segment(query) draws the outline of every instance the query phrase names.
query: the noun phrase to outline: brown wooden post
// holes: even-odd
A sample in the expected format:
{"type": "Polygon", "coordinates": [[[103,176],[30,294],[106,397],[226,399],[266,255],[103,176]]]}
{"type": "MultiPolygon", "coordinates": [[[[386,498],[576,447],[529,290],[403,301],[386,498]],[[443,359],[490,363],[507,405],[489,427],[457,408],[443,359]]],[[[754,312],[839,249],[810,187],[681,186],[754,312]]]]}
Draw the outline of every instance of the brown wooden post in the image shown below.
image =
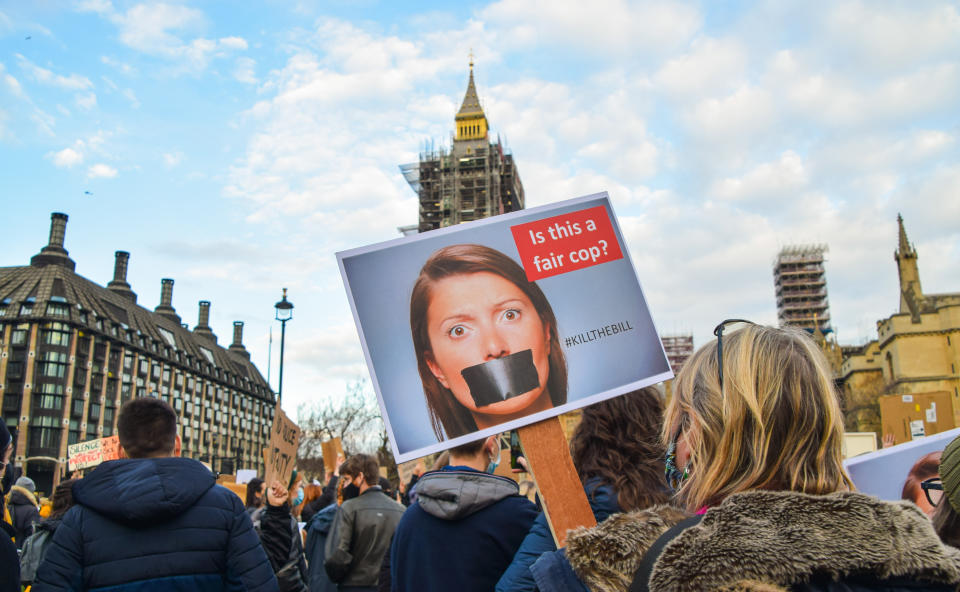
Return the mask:
{"type": "Polygon", "coordinates": [[[555,417],[517,429],[522,449],[538,487],[550,530],[558,547],[564,547],[568,530],[581,526],[590,527],[596,525],[596,521],[573,463],[559,417],[555,417]]]}

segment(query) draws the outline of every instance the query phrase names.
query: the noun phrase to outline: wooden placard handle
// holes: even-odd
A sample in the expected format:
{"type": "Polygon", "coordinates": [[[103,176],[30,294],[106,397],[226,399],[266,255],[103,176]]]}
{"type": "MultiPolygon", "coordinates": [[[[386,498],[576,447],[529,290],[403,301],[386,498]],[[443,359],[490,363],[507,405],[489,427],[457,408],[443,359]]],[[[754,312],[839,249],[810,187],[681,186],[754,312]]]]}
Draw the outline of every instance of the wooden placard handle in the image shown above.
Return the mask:
{"type": "Polygon", "coordinates": [[[596,525],[596,521],[573,463],[559,417],[555,417],[520,428],[518,432],[523,453],[537,484],[551,533],[558,548],[565,546],[567,531],[580,526],[591,527],[596,525]]]}

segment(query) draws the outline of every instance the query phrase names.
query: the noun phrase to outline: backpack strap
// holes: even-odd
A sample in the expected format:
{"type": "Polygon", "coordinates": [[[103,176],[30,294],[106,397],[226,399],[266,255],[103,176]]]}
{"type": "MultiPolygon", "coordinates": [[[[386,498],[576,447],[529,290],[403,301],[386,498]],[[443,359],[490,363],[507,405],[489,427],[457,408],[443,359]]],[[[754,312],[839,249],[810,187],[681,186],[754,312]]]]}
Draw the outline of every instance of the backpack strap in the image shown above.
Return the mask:
{"type": "Polygon", "coordinates": [[[703,515],[696,515],[681,521],[663,533],[651,546],[644,555],[628,590],[630,592],[649,592],[649,580],[656,562],[666,546],[675,538],[685,530],[700,523],[703,515]]]}

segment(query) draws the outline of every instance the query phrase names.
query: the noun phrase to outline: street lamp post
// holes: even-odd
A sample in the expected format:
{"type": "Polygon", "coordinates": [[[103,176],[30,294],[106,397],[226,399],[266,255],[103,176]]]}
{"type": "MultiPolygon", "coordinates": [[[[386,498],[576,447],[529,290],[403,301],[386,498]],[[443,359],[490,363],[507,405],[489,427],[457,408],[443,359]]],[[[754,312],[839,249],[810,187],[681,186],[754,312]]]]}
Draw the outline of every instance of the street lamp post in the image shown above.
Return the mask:
{"type": "Polygon", "coordinates": [[[286,322],[292,319],[294,306],[291,302],[287,300],[287,288],[283,288],[283,293],[282,300],[275,304],[276,314],[276,320],[281,321],[281,341],[278,392],[277,399],[278,405],[282,400],[283,370],[285,330],[286,322]]]}

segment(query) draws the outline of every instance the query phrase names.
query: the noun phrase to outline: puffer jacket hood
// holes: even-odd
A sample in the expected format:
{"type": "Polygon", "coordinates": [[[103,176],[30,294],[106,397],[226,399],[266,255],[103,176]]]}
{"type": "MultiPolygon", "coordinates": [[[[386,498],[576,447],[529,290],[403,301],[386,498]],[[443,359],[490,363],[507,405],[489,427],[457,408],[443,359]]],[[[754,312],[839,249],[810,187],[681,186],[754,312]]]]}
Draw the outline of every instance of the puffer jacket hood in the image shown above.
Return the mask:
{"type": "Polygon", "coordinates": [[[508,478],[480,472],[467,468],[457,468],[425,473],[417,483],[417,502],[424,511],[438,518],[449,520],[456,520],[470,515],[507,497],[519,494],[519,488],[516,482],[508,478]]]}
{"type": "Polygon", "coordinates": [[[191,508],[199,498],[215,485],[215,476],[198,461],[185,458],[170,457],[166,458],[124,459],[105,462],[73,486],[73,496],[76,503],[89,508],[117,522],[133,527],[141,527],[167,521],[191,508]]]}
{"type": "Polygon", "coordinates": [[[20,486],[12,486],[10,493],[10,503],[13,505],[28,505],[37,506],[38,504],[36,496],[28,490],[20,486]]]}

